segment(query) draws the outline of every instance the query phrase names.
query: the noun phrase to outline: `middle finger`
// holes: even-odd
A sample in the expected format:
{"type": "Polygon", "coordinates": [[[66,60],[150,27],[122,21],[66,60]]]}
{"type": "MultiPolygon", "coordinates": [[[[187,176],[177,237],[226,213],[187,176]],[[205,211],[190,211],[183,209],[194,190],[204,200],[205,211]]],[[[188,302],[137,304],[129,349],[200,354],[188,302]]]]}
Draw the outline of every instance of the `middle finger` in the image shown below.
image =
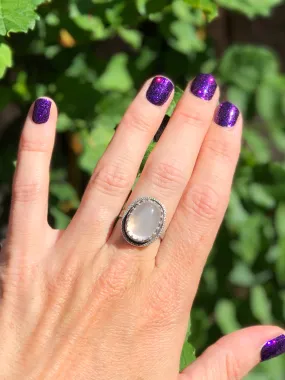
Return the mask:
{"type": "Polygon", "coordinates": [[[75,246],[86,248],[86,239],[88,239],[88,250],[93,251],[104,245],[109,234],[110,229],[121,209],[132,187],[145,152],[154,135],[162,121],[173,94],[174,86],[168,78],[158,76],[146,82],[126,112],[115,134],[106,151],[98,163],[91,178],[82,200],[80,207],[67,229],[65,242],[75,251],[75,246]]]}

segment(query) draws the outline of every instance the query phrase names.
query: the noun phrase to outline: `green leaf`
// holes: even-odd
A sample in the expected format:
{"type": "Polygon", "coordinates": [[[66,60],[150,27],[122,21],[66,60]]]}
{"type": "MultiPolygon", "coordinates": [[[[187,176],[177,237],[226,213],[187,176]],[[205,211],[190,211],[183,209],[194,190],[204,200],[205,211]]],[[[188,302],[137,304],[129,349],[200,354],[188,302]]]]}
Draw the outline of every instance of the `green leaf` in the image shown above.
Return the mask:
{"type": "Polygon", "coordinates": [[[114,129],[115,126],[119,124],[126,110],[136,94],[133,89],[127,93],[110,92],[102,97],[97,103],[95,108],[98,115],[94,121],[94,126],[100,125],[102,128],[104,127],[108,129],[114,129]]]}
{"type": "Polygon", "coordinates": [[[139,72],[146,70],[156,58],[156,53],[147,46],[145,46],[140,50],[140,54],[136,61],[136,67],[139,72]]]}
{"type": "Polygon", "coordinates": [[[251,197],[252,200],[258,205],[267,209],[271,209],[275,206],[276,202],[275,198],[271,195],[269,191],[267,191],[267,188],[259,184],[255,183],[254,183],[250,185],[249,189],[249,193],[251,197]]]}
{"type": "Polygon", "coordinates": [[[207,287],[207,292],[208,290],[209,294],[215,294],[217,290],[218,286],[218,278],[216,269],[212,267],[206,267],[203,274],[204,280],[207,287]]]}
{"type": "Polygon", "coordinates": [[[259,87],[261,83],[268,81],[268,77],[277,75],[279,71],[279,64],[276,55],[268,49],[251,45],[233,45],[227,49],[225,54],[221,61],[219,69],[221,77],[221,79],[227,83],[233,84],[247,92],[251,93],[255,93],[257,88],[259,87]]]}
{"type": "Polygon", "coordinates": [[[137,9],[140,14],[142,15],[146,15],[147,11],[146,7],[147,3],[150,0],[135,0],[137,9]]]}
{"type": "Polygon", "coordinates": [[[269,145],[267,140],[256,130],[252,128],[250,129],[246,129],[244,132],[244,138],[249,148],[253,158],[255,162],[261,163],[265,163],[269,162],[271,157],[271,153],[269,145]]]}
{"type": "Polygon", "coordinates": [[[135,49],[139,49],[141,47],[142,41],[142,36],[140,32],[136,30],[128,29],[121,27],[118,29],[118,33],[121,38],[135,49]]]}
{"type": "Polygon", "coordinates": [[[236,309],[234,304],[233,301],[225,300],[227,299],[223,299],[219,301],[218,301],[217,305],[215,309],[215,313],[216,321],[221,330],[224,334],[228,334],[237,330],[240,329],[240,325],[237,320],[236,315],[236,309]]]}
{"type": "Polygon", "coordinates": [[[248,214],[243,205],[241,199],[239,195],[235,189],[233,189],[231,193],[230,201],[227,213],[226,214],[226,219],[228,227],[233,230],[238,230],[240,226],[242,226],[245,221],[247,220],[248,216],[248,214]]]}
{"type": "Polygon", "coordinates": [[[256,99],[256,106],[258,113],[265,121],[270,122],[275,119],[279,112],[278,111],[280,99],[280,95],[275,85],[271,83],[266,82],[261,84],[257,90],[256,99]]]}
{"type": "Polygon", "coordinates": [[[79,207],[79,199],[77,194],[74,188],[68,183],[51,183],[50,188],[50,193],[54,196],[60,201],[66,201],[70,202],[70,207],[75,208],[79,207]]]}
{"type": "Polygon", "coordinates": [[[154,148],[156,144],[155,142],[152,142],[148,147],[141,164],[139,170],[139,174],[141,174],[142,170],[143,172],[144,167],[149,156],[154,148]]]}
{"type": "Polygon", "coordinates": [[[208,20],[211,21],[218,15],[218,8],[216,4],[213,0],[184,0],[186,3],[190,5],[194,8],[199,9],[206,13],[208,17],[208,20]]]}
{"type": "Polygon", "coordinates": [[[106,10],[106,17],[108,21],[114,29],[117,29],[122,23],[123,25],[123,18],[122,13],[126,5],[125,2],[119,2],[119,3],[110,7],[106,10]]]}
{"type": "Polygon", "coordinates": [[[244,91],[245,90],[235,85],[232,85],[231,87],[230,85],[227,91],[227,98],[239,108],[241,112],[245,113],[247,109],[250,98],[248,92],[244,91]]]}
{"type": "Polygon", "coordinates": [[[55,223],[54,228],[59,229],[65,229],[68,225],[70,221],[70,217],[65,214],[57,208],[55,207],[51,207],[50,209],[50,213],[53,217],[55,221],[55,223]]]}
{"type": "Polygon", "coordinates": [[[183,90],[176,86],[174,96],[170,105],[168,109],[166,114],[170,117],[173,113],[176,107],[176,106],[183,94],[183,90]]]}
{"type": "Polygon", "coordinates": [[[275,225],[277,233],[279,237],[285,238],[285,203],[281,203],[278,207],[276,212],[275,219],[275,225]]]}
{"type": "Polygon", "coordinates": [[[270,360],[266,362],[262,365],[259,367],[263,368],[266,375],[266,380],[284,380],[285,366],[284,362],[284,358],[285,357],[281,356],[274,359],[275,360],[270,360]]]}
{"type": "Polygon", "coordinates": [[[31,94],[29,91],[29,89],[27,83],[28,79],[27,74],[25,71],[20,71],[18,74],[16,82],[13,86],[13,91],[21,98],[26,101],[29,101],[31,98],[31,94]]]}
{"type": "Polygon", "coordinates": [[[225,8],[243,13],[248,16],[252,18],[256,16],[269,16],[271,12],[272,8],[282,3],[283,0],[258,0],[260,1],[252,0],[216,0],[217,4],[225,8]]]}
{"type": "Polygon", "coordinates": [[[34,28],[36,20],[38,19],[38,15],[36,14],[35,10],[38,5],[44,1],[36,0],[1,0],[0,13],[0,35],[4,36],[12,32],[26,32],[30,29],[34,28]]]}
{"type": "Polygon", "coordinates": [[[184,370],[184,369],[192,363],[196,359],[195,354],[195,350],[191,343],[188,342],[188,340],[186,340],[183,346],[180,362],[180,371],[184,370]]]}
{"type": "Polygon", "coordinates": [[[260,233],[261,235],[261,229],[263,221],[260,215],[256,213],[248,216],[247,220],[240,226],[239,235],[239,239],[235,242],[232,243],[232,248],[248,265],[252,265],[257,257],[261,246],[260,233]]]}
{"type": "Polygon", "coordinates": [[[254,275],[250,269],[245,263],[240,261],[241,262],[239,262],[235,264],[233,269],[229,276],[229,279],[232,284],[237,286],[246,287],[250,287],[254,284],[255,280],[255,279],[254,275]]]}
{"type": "Polygon", "coordinates": [[[58,132],[63,132],[68,130],[72,128],[73,124],[73,121],[70,119],[66,113],[60,113],[58,117],[57,124],[57,126],[56,127],[58,132]]]}
{"type": "Polygon", "coordinates": [[[43,3],[50,1],[52,0],[32,0],[32,2],[34,5],[36,7],[43,3]]]}
{"type": "Polygon", "coordinates": [[[266,374],[262,374],[258,369],[255,369],[256,373],[251,373],[243,379],[246,380],[269,380],[267,375],[266,374]]]}
{"type": "Polygon", "coordinates": [[[128,61],[128,57],[125,53],[121,53],[112,57],[112,58],[107,67],[105,71],[96,84],[96,88],[101,91],[111,91],[126,92],[130,90],[132,86],[132,79],[129,72],[127,67],[128,61]]]}
{"type": "Polygon", "coordinates": [[[261,286],[256,286],[250,290],[250,300],[251,310],[256,319],[260,321],[261,323],[266,324],[271,324],[273,321],[271,309],[271,304],[267,296],[265,289],[261,286]]]}
{"type": "MultiPolygon", "coordinates": [[[[283,236],[279,239],[278,240],[277,250],[276,267],[276,276],[279,284],[283,287],[284,287],[285,283],[285,275],[284,277],[285,269],[285,236],[283,236]]],[[[284,220],[283,218],[283,222],[284,224],[284,220]]]]}
{"type": "Polygon", "coordinates": [[[82,141],[84,148],[84,153],[80,156],[79,160],[79,164],[81,168],[90,174],[92,173],[97,163],[105,151],[114,133],[114,130],[106,128],[104,125],[99,125],[95,128],[94,128],[90,134],[83,130],[82,137],[82,141]]]}
{"type": "Polygon", "coordinates": [[[191,332],[191,320],[189,320],[187,329],[186,336],[181,355],[180,362],[180,371],[184,370],[184,369],[189,365],[196,359],[195,354],[195,350],[193,346],[190,342],[191,332]]]}
{"type": "Polygon", "coordinates": [[[76,4],[71,4],[69,9],[70,15],[71,20],[81,29],[91,33],[91,39],[98,40],[104,39],[104,38],[108,37],[110,33],[109,32],[105,27],[103,22],[100,17],[95,16],[91,14],[82,14],[79,10],[76,4]]]}
{"type": "Polygon", "coordinates": [[[7,44],[3,43],[0,43],[0,79],[4,76],[7,69],[7,68],[11,68],[13,63],[12,56],[12,52],[10,48],[7,44]]]}
{"type": "Polygon", "coordinates": [[[176,50],[188,56],[192,53],[201,51],[205,48],[205,44],[203,40],[198,36],[197,31],[193,24],[191,24],[187,21],[176,20],[171,23],[170,27],[170,31],[172,36],[169,40],[169,44],[176,50]]]}

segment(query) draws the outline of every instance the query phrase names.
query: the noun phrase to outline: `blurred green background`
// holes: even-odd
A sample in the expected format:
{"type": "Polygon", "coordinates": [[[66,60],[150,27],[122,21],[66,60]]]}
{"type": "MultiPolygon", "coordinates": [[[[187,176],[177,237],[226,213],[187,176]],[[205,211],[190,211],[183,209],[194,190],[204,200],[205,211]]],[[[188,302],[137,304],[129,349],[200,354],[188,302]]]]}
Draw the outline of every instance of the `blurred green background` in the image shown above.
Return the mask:
{"type": "MultiPolygon", "coordinates": [[[[15,164],[18,139],[25,116],[32,101],[39,96],[48,95],[56,100],[59,110],[58,133],[51,174],[50,203],[50,223],[57,228],[64,228],[74,213],[89,177],[109,141],[126,108],[146,78],[158,73],[167,75],[181,88],[185,87],[188,80],[200,72],[214,72],[222,89],[222,97],[236,103],[243,111],[245,122],[243,148],[236,176],[229,209],[204,273],[191,316],[191,331],[186,339],[181,364],[183,368],[192,358],[194,345],[197,355],[222,335],[251,324],[283,324],[285,312],[285,77],[281,70],[285,68],[285,3],[281,0],[57,0],[50,2],[39,0],[1,0],[0,21],[0,238],[6,234],[11,188],[11,182],[15,164]]],[[[285,359],[279,358],[260,366],[248,376],[248,380],[285,380],[285,359]]]]}

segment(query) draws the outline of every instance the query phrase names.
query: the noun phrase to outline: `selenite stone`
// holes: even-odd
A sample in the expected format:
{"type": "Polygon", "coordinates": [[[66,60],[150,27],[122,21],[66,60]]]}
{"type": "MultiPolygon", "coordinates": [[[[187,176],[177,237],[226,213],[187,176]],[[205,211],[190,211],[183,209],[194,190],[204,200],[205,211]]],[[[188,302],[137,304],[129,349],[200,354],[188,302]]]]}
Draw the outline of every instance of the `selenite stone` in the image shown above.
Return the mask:
{"type": "Polygon", "coordinates": [[[145,242],[151,238],[153,234],[159,226],[161,221],[162,211],[161,207],[156,203],[151,201],[147,201],[137,206],[131,213],[126,224],[126,231],[129,237],[133,240],[139,242],[145,242]]]}

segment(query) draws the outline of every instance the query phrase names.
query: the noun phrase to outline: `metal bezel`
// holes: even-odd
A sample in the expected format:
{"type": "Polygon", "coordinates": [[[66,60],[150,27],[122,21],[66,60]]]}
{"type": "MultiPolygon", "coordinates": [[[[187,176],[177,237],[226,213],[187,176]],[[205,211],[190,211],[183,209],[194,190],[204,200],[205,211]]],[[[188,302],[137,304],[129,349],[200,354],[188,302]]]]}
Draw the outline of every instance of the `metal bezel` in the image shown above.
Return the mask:
{"type": "Polygon", "coordinates": [[[122,234],[125,240],[130,244],[137,247],[145,247],[149,245],[162,236],[162,235],[164,231],[166,219],[166,210],[164,206],[155,198],[151,197],[141,197],[134,201],[127,209],[124,214],[122,218],[122,222],[121,227],[122,234]],[[137,206],[141,204],[147,202],[154,202],[160,206],[161,210],[161,216],[160,220],[159,225],[155,231],[150,239],[146,241],[142,241],[141,243],[131,239],[126,230],[126,226],[128,219],[137,206]]]}

